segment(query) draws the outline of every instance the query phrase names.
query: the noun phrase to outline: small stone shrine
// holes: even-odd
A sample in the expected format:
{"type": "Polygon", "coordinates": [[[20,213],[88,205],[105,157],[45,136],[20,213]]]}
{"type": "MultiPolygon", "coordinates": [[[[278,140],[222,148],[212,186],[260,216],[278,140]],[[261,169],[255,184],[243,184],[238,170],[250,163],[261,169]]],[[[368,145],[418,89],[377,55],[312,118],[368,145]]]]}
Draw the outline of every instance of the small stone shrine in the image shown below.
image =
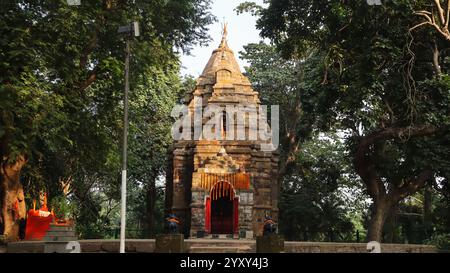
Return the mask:
{"type": "MultiPolygon", "coordinates": [[[[203,72],[197,81],[196,88],[185,99],[185,103],[192,114],[200,102],[202,108],[213,105],[223,108],[222,126],[213,130],[221,130],[222,139],[218,140],[203,139],[175,140],[170,156],[166,187],[166,212],[175,214],[181,221],[181,231],[186,237],[202,237],[209,234],[224,234],[252,238],[262,234],[265,215],[269,215],[278,222],[278,151],[262,149],[261,144],[268,142],[263,140],[236,140],[235,136],[230,137],[236,130],[230,127],[230,121],[237,126],[243,125],[246,135],[257,129],[248,124],[239,123],[237,114],[231,114],[224,110],[229,106],[246,105],[259,109],[261,103],[257,93],[252,88],[250,81],[241,72],[233,52],[227,44],[227,32],[225,26],[222,40],[219,47],[214,50],[203,72]]],[[[201,122],[202,128],[207,121],[203,116],[201,122]]]]}

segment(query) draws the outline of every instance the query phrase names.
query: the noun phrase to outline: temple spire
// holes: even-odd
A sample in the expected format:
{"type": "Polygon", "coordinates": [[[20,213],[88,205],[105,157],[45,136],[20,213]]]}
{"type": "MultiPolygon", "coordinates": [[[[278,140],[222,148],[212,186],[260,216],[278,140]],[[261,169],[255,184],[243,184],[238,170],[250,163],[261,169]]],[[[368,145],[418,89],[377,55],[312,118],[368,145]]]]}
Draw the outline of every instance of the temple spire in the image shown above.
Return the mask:
{"type": "Polygon", "coordinates": [[[208,78],[213,80],[216,83],[217,72],[220,70],[227,70],[233,74],[235,82],[239,82],[239,84],[250,85],[249,80],[242,75],[239,65],[235,57],[233,52],[229,46],[227,41],[228,33],[228,24],[223,22],[222,27],[222,38],[219,47],[212,51],[212,55],[209,60],[204,69],[199,80],[198,84],[203,84],[203,82],[207,82],[208,78]]]}

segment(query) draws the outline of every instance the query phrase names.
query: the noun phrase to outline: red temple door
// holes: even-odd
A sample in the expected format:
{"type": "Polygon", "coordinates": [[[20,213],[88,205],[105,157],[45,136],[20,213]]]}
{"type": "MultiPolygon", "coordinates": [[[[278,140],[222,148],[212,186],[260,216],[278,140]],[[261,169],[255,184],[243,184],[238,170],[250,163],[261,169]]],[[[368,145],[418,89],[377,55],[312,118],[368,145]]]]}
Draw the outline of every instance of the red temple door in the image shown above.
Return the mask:
{"type": "Polygon", "coordinates": [[[238,198],[234,198],[233,203],[233,207],[234,211],[233,216],[233,230],[234,234],[238,234],[238,228],[239,210],[239,203],[238,198]]]}
{"type": "Polygon", "coordinates": [[[205,230],[207,233],[211,233],[211,198],[209,197],[206,198],[205,211],[205,230]]]}

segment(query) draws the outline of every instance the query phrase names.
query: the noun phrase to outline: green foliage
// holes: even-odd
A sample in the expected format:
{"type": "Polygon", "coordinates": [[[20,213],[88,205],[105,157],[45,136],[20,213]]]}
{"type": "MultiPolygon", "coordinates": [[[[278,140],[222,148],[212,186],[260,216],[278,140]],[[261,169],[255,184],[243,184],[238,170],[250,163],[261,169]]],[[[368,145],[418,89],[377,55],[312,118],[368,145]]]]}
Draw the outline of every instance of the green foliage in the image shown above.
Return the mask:
{"type": "Polygon", "coordinates": [[[234,10],[238,13],[236,14],[241,14],[247,12],[248,12],[255,16],[260,14],[261,10],[262,12],[262,7],[254,2],[245,1],[245,2],[240,3],[234,10]]]}
{"type": "MultiPolygon", "coordinates": [[[[40,189],[48,192],[51,204],[62,211],[71,210],[64,207],[59,179],[72,177],[72,193],[69,198],[82,238],[100,238],[112,227],[117,225],[117,207],[119,198],[123,103],[124,37],[116,32],[118,27],[137,20],[140,24],[141,36],[132,41],[130,109],[130,185],[140,184],[147,185],[163,172],[164,159],[170,133],[169,128],[168,112],[182,92],[177,51],[189,51],[193,45],[206,43],[210,39],[206,34],[208,25],[216,19],[209,12],[210,0],[166,1],[81,1],[81,6],[69,6],[65,0],[51,1],[9,1],[2,1],[2,13],[0,17],[0,32],[2,36],[0,43],[0,157],[13,161],[17,155],[26,155],[28,161],[22,173],[22,182],[25,188],[27,205],[37,198],[40,189]]],[[[130,189],[131,196],[143,188],[130,189]]],[[[145,198],[133,201],[146,204],[145,198]]]]}
{"type": "Polygon", "coordinates": [[[430,239],[425,241],[424,243],[436,246],[440,249],[443,250],[450,250],[450,234],[434,234],[430,239]]]}
{"type": "Polygon", "coordinates": [[[365,207],[357,197],[361,194],[353,183],[346,158],[342,156],[345,152],[337,137],[330,138],[315,136],[313,139],[303,144],[302,152],[297,155],[297,168],[291,175],[284,178],[282,182],[282,193],[280,201],[280,224],[284,234],[289,240],[332,241],[355,241],[355,228],[352,220],[356,215],[349,213],[353,210],[360,211],[365,207]]]}
{"type": "Polygon", "coordinates": [[[280,224],[283,233],[289,240],[321,240],[336,241],[355,240],[356,227],[362,230],[362,212],[367,208],[362,201],[362,191],[357,177],[353,172],[345,147],[337,133],[318,134],[323,127],[329,127],[328,123],[331,117],[326,115],[330,100],[317,91],[316,79],[321,77],[320,72],[320,58],[313,55],[314,49],[297,58],[283,59],[275,47],[263,43],[247,45],[241,54],[251,65],[245,69],[254,87],[259,93],[263,104],[270,105],[280,105],[280,153],[281,161],[287,161],[290,156],[296,159],[287,164],[286,173],[281,173],[280,224]],[[294,136],[298,144],[292,144],[293,138],[289,136],[294,136]],[[294,145],[299,145],[299,149],[293,149],[294,145]]]}
{"type": "MultiPolygon", "coordinates": [[[[327,112],[327,103],[322,96],[317,94],[313,80],[318,76],[318,71],[317,66],[318,58],[308,56],[301,56],[287,60],[283,59],[275,47],[262,43],[245,45],[245,52],[241,52],[242,58],[247,60],[251,66],[246,67],[246,73],[253,85],[253,88],[259,92],[263,104],[268,105],[280,105],[280,153],[283,163],[294,151],[297,143],[309,139],[313,128],[321,127],[327,122],[323,115],[318,114],[327,112]]],[[[286,172],[289,172],[290,166],[292,162],[286,162],[286,172]]]]}
{"type": "MultiPolygon", "coordinates": [[[[431,169],[436,179],[447,181],[449,161],[449,107],[448,100],[450,85],[448,78],[450,67],[448,62],[449,44],[431,26],[410,30],[414,26],[421,22],[415,11],[427,9],[427,2],[402,0],[386,1],[380,6],[370,6],[364,1],[305,1],[274,0],[267,1],[268,7],[262,8],[248,2],[240,6],[239,11],[257,11],[259,28],[263,38],[268,38],[276,46],[262,45],[249,45],[244,56],[251,64],[248,73],[256,88],[269,103],[283,105],[281,114],[283,122],[281,137],[295,135],[296,138],[285,137],[282,141],[282,157],[297,154],[288,143],[300,143],[298,153],[302,153],[302,139],[307,140],[314,134],[339,132],[345,141],[344,150],[348,160],[349,173],[358,172],[368,194],[375,200],[385,194],[394,207],[402,199],[417,192],[421,186],[407,188],[408,183],[415,180],[422,171],[431,169]],[[414,132],[421,128],[437,128],[431,133],[424,134],[414,132]],[[379,190],[373,190],[375,180],[382,182],[379,190]],[[399,132],[386,136],[382,135],[389,131],[399,132]],[[292,115],[297,106],[299,115],[292,115]],[[357,154],[364,147],[363,154],[357,154]]],[[[321,168],[301,162],[292,164],[292,176],[288,171],[285,179],[292,180],[297,168],[321,168]]],[[[414,229],[422,224],[422,220],[402,219],[406,234],[407,225],[414,229]]],[[[309,193],[300,198],[307,200],[305,204],[311,204],[309,193]]],[[[358,217],[363,220],[365,212],[360,212],[358,217]]],[[[432,225],[438,226],[440,222],[436,218],[432,225]]],[[[321,177],[320,173],[314,172],[314,176],[321,177]]],[[[449,232],[446,227],[441,233],[449,232]]],[[[321,162],[316,158],[315,165],[321,162]]]]}

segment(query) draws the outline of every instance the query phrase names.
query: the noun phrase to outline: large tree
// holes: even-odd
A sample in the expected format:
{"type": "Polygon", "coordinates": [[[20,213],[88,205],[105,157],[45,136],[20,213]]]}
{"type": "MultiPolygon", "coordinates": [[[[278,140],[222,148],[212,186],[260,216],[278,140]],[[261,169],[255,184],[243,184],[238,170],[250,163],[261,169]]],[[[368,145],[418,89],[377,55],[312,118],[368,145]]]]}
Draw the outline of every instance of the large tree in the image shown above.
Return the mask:
{"type": "MultiPolygon", "coordinates": [[[[69,6],[66,1],[2,1],[2,13],[0,17],[1,48],[0,77],[0,157],[1,161],[0,192],[0,202],[2,231],[9,240],[16,240],[18,235],[18,219],[25,217],[25,198],[22,184],[34,193],[39,188],[44,188],[55,194],[62,194],[58,182],[72,177],[74,198],[78,199],[80,205],[79,216],[84,213],[86,219],[94,219],[99,212],[97,200],[91,196],[92,192],[105,190],[109,199],[118,196],[117,180],[118,176],[119,146],[122,107],[124,40],[117,32],[118,27],[136,20],[140,22],[141,36],[133,42],[132,88],[144,82],[137,77],[149,79],[167,71],[173,76],[177,68],[177,56],[175,50],[188,50],[195,43],[204,43],[209,39],[205,31],[214,18],[208,12],[209,0],[167,1],[129,1],[123,0],[82,1],[80,6],[69,6]]],[[[158,84],[177,85],[175,80],[157,79],[155,87],[147,85],[149,94],[158,93],[158,84]]]]}
{"type": "Polygon", "coordinates": [[[260,17],[258,23],[262,36],[271,39],[286,57],[306,57],[312,48],[322,60],[318,67],[322,70],[321,76],[309,83],[330,107],[326,112],[314,112],[313,114],[324,116],[324,120],[346,132],[348,148],[351,153],[354,169],[364,183],[367,193],[373,201],[367,240],[382,241],[382,228],[389,213],[406,197],[415,193],[435,177],[448,177],[449,160],[449,120],[450,83],[448,55],[450,48],[445,36],[434,29],[421,24],[417,11],[430,9],[429,1],[411,1],[405,0],[387,1],[381,5],[370,6],[364,1],[304,1],[272,0],[266,8],[248,4],[241,6],[242,9],[254,8],[260,17]]]}

